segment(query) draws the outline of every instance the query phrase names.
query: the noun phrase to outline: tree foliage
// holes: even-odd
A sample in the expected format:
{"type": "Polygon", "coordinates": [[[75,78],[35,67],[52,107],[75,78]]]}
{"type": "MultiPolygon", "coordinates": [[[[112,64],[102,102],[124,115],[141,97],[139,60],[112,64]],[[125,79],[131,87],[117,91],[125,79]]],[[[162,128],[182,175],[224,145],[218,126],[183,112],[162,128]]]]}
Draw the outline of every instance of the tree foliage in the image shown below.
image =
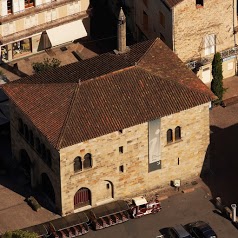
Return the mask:
{"type": "Polygon", "coordinates": [[[35,233],[21,230],[17,230],[15,231],[9,231],[5,232],[2,236],[2,238],[38,238],[38,235],[35,233]]]}
{"type": "Polygon", "coordinates": [[[47,58],[44,58],[43,62],[33,62],[32,65],[33,69],[36,73],[46,71],[50,69],[59,67],[61,63],[61,61],[55,58],[51,59],[47,58]]]}
{"type": "Polygon", "coordinates": [[[212,63],[212,73],[213,79],[211,83],[211,89],[213,93],[217,96],[219,101],[221,101],[223,97],[225,90],[223,86],[223,80],[222,65],[222,61],[220,53],[216,53],[214,56],[212,63]]]}

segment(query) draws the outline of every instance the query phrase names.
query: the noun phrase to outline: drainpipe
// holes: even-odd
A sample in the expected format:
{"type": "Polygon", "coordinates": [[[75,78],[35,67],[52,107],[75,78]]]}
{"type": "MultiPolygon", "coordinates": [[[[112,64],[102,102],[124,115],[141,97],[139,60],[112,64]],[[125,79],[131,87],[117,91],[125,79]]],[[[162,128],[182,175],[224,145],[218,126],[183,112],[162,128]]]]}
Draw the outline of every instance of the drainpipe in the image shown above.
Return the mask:
{"type": "Polygon", "coordinates": [[[232,220],[235,224],[236,220],[236,206],[237,208],[236,204],[231,204],[232,212],[232,220]]]}
{"type": "MultiPolygon", "coordinates": [[[[234,42],[234,46],[236,46],[236,39],[235,26],[236,28],[235,24],[235,20],[237,25],[237,2],[234,2],[238,0],[233,0],[233,28],[234,42]]],[[[236,57],[236,63],[235,72],[235,76],[237,73],[237,55],[236,57]]]]}
{"type": "Polygon", "coordinates": [[[172,45],[173,49],[172,49],[174,53],[176,53],[175,50],[176,52],[175,45],[175,40],[174,25],[174,8],[170,9],[172,10],[172,45]]]}

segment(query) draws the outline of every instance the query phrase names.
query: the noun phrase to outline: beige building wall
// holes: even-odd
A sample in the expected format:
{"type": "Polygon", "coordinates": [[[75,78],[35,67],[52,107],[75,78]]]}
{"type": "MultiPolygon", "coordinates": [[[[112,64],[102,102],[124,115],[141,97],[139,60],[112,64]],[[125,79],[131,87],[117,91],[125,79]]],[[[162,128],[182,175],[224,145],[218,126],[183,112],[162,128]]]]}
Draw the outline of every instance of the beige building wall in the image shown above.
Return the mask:
{"type": "Polygon", "coordinates": [[[74,211],[74,195],[80,188],[85,187],[91,190],[92,198],[91,206],[95,206],[113,199],[129,198],[134,196],[143,194],[147,191],[154,189],[169,187],[172,180],[181,179],[182,185],[186,182],[193,180],[200,174],[209,142],[209,104],[204,104],[188,110],[165,117],[161,118],[161,154],[162,168],[152,172],[148,172],[148,122],[124,129],[122,133],[115,132],[62,149],[60,151],[60,155],[62,202],[62,213],[65,215],[74,211]],[[78,156],[84,157],[85,153],[92,153],[93,167],[74,174],[74,159],[78,156]],[[168,128],[174,131],[177,126],[181,127],[182,135],[181,140],[167,144],[167,139],[166,135],[168,128]],[[124,165],[124,172],[120,172],[119,166],[124,165]],[[106,190],[106,183],[110,183],[110,190],[106,190]],[[123,146],[123,153],[119,152],[119,146],[123,146]]]}
{"type": "MultiPolygon", "coordinates": [[[[217,0],[204,1],[204,5],[201,9],[196,7],[195,1],[188,0],[184,0],[173,8],[174,14],[174,44],[175,42],[174,51],[183,61],[187,61],[193,58],[206,56],[205,53],[205,35],[216,34],[216,51],[218,52],[227,49],[235,46],[233,31],[233,22],[234,18],[233,13],[236,9],[233,9],[233,0],[227,0],[225,1],[221,0],[217,1],[217,0]]],[[[236,11],[235,14],[236,17],[236,11]]]]}

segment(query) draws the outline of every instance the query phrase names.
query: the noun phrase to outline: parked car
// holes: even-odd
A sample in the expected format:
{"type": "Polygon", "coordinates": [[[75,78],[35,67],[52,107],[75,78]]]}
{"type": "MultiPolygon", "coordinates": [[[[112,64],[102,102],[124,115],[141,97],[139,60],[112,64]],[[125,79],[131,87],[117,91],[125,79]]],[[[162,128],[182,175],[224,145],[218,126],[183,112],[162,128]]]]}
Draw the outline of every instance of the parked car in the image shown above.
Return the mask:
{"type": "Polygon", "coordinates": [[[203,221],[198,221],[196,222],[195,222],[185,225],[185,227],[191,234],[193,236],[196,238],[217,238],[217,236],[216,234],[210,226],[210,225],[203,221]]]}
{"type": "Polygon", "coordinates": [[[170,238],[192,238],[191,234],[189,234],[189,232],[181,225],[176,225],[176,226],[168,228],[166,233],[167,233],[166,235],[170,238]]]}

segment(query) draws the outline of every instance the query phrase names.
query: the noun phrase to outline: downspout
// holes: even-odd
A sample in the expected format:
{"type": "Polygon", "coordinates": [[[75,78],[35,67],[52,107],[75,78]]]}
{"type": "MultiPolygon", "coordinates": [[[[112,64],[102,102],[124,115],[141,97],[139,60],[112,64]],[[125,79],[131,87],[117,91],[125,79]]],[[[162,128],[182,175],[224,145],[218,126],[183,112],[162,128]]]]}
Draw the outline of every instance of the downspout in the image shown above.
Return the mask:
{"type": "Polygon", "coordinates": [[[175,39],[174,24],[174,8],[170,9],[172,10],[172,48],[173,52],[175,52],[176,54],[175,43],[175,39]]]}
{"type": "MultiPolygon", "coordinates": [[[[237,14],[234,13],[237,12],[237,2],[235,5],[235,1],[237,0],[233,0],[233,28],[234,42],[234,46],[236,46],[236,31],[235,26],[236,28],[237,26],[237,14]],[[236,21],[236,27],[235,25],[235,20],[236,21]],[[236,5],[236,10],[235,8],[236,5]]],[[[235,71],[235,75],[237,75],[237,55],[236,57],[236,64],[235,71]]]]}

